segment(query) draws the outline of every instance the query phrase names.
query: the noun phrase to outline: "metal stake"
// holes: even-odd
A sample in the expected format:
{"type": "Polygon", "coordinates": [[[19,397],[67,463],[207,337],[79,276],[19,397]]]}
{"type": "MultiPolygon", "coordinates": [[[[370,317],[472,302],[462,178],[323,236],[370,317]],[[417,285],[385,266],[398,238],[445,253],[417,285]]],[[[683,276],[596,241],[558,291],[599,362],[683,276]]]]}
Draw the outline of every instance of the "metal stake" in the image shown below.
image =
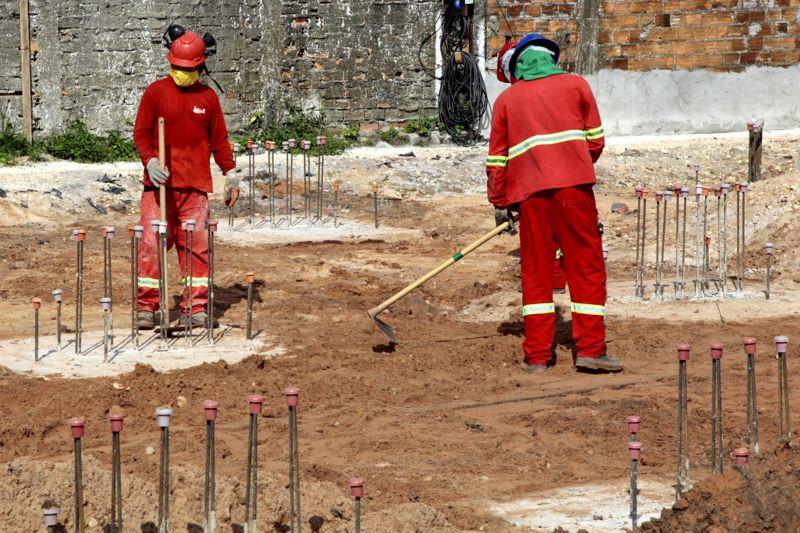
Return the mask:
{"type": "Polygon", "coordinates": [[[764,120],[760,119],[747,122],[747,128],[749,132],[749,182],[755,182],[760,180],[761,174],[762,146],[764,120]]]}
{"type": "Polygon", "coordinates": [[[71,418],[69,422],[72,436],[74,440],[74,488],[75,508],[74,512],[75,518],[75,533],[82,533],[85,529],[85,518],[83,512],[83,496],[82,473],[81,442],[85,432],[85,420],[81,418],[71,418]]]}
{"type": "Polygon", "coordinates": [[[103,312],[103,362],[108,362],[108,356],[110,348],[110,329],[109,331],[110,323],[111,299],[112,298],[106,297],[100,299],[103,312]]]}
{"type": "Polygon", "coordinates": [[[656,236],[655,240],[656,258],[656,280],[654,285],[656,298],[660,298],[661,274],[661,266],[662,264],[660,255],[661,245],[661,225],[660,221],[661,203],[663,199],[663,192],[658,190],[655,194],[656,200],[656,236]]]}
{"type": "Polygon", "coordinates": [[[375,228],[378,228],[379,224],[378,219],[378,187],[377,182],[372,182],[372,191],[374,199],[374,218],[375,228]]]}
{"type": "Polygon", "coordinates": [[[288,168],[289,176],[288,180],[289,192],[289,225],[291,226],[292,222],[293,200],[293,187],[294,165],[294,152],[292,151],[296,146],[296,139],[288,139],[289,157],[289,170],[288,168]]]}
{"type": "Polygon", "coordinates": [[[703,193],[704,188],[700,184],[696,184],[695,187],[695,216],[696,220],[695,222],[696,236],[695,265],[696,273],[694,282],[695,288],[695,298],[699,298],[703,295],[701,270],[704,263],[703,258],[703,241],[704,237],[701,234],[700,211],[700,197],[703,193]]]}
{"type": "Polygon", "coordinates": [[[169,524],[169,487],[170,483],[169,474],[169,426],[171,421],[172,409],[168,407],[160,407],[155,410],[157,422],[161,430],[161,443],[160,462],[159,485],[158,520],[157,527],[159,533],[169,533],[170,529],[169,524]]]}
{"type": "Polygon", "coordinates": [[[284,200],[288,221],[288,225],[291,225],[291,185],[290,158],[289,145],[288,141],[282,141],[282,148],[285,153],[285,196],[284,200]]]}
{"type": "Polygon", "coordinates": [[[52,293],[54,300],[57,306],[57,347],[60,352],[61,349],[61,334],[62,326],[61,328],[62,316],[62,289],[54,289],[52,293]]]}
{"type": "Polygon", "coordinates": [[[35,342],[34,355],[34,359],[37,363],[39,360],[39,310],[41,306],[41,300],[38,296],[32,299],[32,306],[34,310],[34,336],[35,342]]]}
{"type": "Polygon", "coordinates": [[[251,341],[252,337],[252,330],[253,308],[253,294],[254,272],[246,272],[247,294],[247,316],[246,339],[251,341]]]}
{"type": "Polygon", "coordinates": [[[219,402],[212,400],[205,400],[202,404],[205,416],[206,424],[206,446],[205,467],[204,492],[204,533],[216,533],[216,506],[215,483],[215,425],[219,402]]]}
{"type": "Polygon", "coordinates": [[[255,208],[254,203],[254,177],[255,163],[254,159],[255,155],[254,148],[255,150],[255,143],[251,140],[247,140],[248,166],[248,178],[249,188],[248,192],[249,216],[248,221],[252,226],[254,219],[255,208]]]}
{"type": "Polygon", "coordinates": [[[745,277],[742,257],[746,251],[746,241],[745,237],[746,225],[746,201],[748,186],[746,182],[740,183],[741,199],[741,239],[739,263],[740,265],[740,279],[739,283],[740,291],[744,291],[744,277],[745,277]]]}
{"type": "Polygon", "coordinates": [[[717,199],[717,254],[718,258],[717,269],[717,292],[719,293],[723,291],[722,287],[723,283],[723,267],[722,244],[722,227],[721,202],[722,192],[721,187],[715,187],[714,192],[717,199]]]}
{"type": "Polygon", "coordinates": [[[788,336],[775,336],[774,341],[776,346],[778,365],[779,415],[779,441],[784,445],[790,447],[792,438],[791,431],[788,389],[787,366],[788,336]]]}
{"type": "Polygon", "coordinates": [[[325,147],[327,143],[327,136],[321,135],[316,139],[319,150],[318,154],[317,173],[318,200],[317,211],[317,218],[322,222],[322,210],[324,186],[324,163],[325,147]]]}
{"type": "Polygon", "coordinates": [[[339,198],[338,200],[340,186],[338,182],[333,182],[334,202],[334,208],[333,212],[334,222],[334,227],[338,227],[339,198]]]}
{"type": "Polygon", "coordinates": [[[300,145],[302,150],[303,166],[304,207],[304,211],[307,223],[309,223],[311,219],[311,175],[310,171],[311,163],[310,155],[308,151],[310,149],[311,145],[310,141],[305,140],[301,140],[300,145]]]}
{"type": "Polygon", "coordinates": [[[703,256],[704,271],[703,278],[703,288],[704,292],[709,289],[709,268],[710,270],[709,249],[710,239],[708,236],[708,196],[712,190],[707,187],[703,187],[704,202],[703,223],[703,237],[705,241],[705,244],[703,256]]]}
{"type": "Polygon", "coordinates": [[[276,177],[275,166],[275,149],[276,143],[273,141],[265,141],[264,145],[267,150],[268,164],[269,194],[269,203],[270,223],[271,227],[275,227],[275,181],[276,177]]]}
{"type": "Polygon", "coordinates": [[[159,221],[158,226],[158,230],[160,238],[159,254],[159,290],[160,326],[160,345],[159,349],[163,351],[168,349],[167,332],[169,321],[170,306],[168,301],[167,284],[167,278],[168,274],[166,257],[168,252],[167,237],[167,223],[163,221],[159,221]]]}
{"type": "Polygon", "coordinates": [[[208,268],[208,282],[207,321],[206,325],[208,344],[214,345],[213,329],[214,323],[214,274],[215,270],[214,261],[214,238],[218,224],[216,220],[212,219],[206,221],[208,236],[209,263],[208,268]]]}
{"type": "Polygon", "coordinates": [[[107,417],[110,423],[112,434],[112,455],[111,459],[112,463],[111,512],[110,533],[123,533],[123,528],[122,483],[121,478],[121,457],[120,434],[123,428],[123,422],[124,416],[120,414],[111,414],[107,417]]]}
{"type": "Polygon", "coordinates": [[[755,367],[756,339],[752,337],[743,338],[743,344],[747,358],[747,370],[748,374],[746,407],[747,411],[746,417],[747,421],[746,434],[746,442],[748,450],[753,450],[758,457],[759,453],[758,432],[758,420],[755,367]]]}
{"type": "Polygon", "coordinates": [[[262,396],[255,394],[247,396],[250,420],[249,423],[248,448],[246,468],[246,491],[245,514],[243,526],[244,533],[256,533],[257,529],[257,507],[258,485],[257,481],[258,463],[258,442],[257,438],[258,426],[258,419],[261,414],[264,400],[262,396]]]}
{"type": "Polygon", "coordinates": [[[290,470],[289,474],[290,480],[290,533],[302,533],[300,489],[298,451],[297,420],[297,415],[296,411],[299,397],[300,390],[295,387],[289,387],[283,390],[289,409],[289,440],[290,470]]]}
{"type": "Polygon", "coordinates": [[[636,529],[638,516],[637,507],[638,492],[637,481],[637,468],[641,453],[642,445],[640,442],[628,442],[628,450],[630,462],[630,487],[631,503],[630,516],[632,525],[632,529],[636,529]]]}
{"type": "Polygon", "coordinates": [[[678,403],[678,412],[677,451],[677,475],[675,488],[676,492],[676,501],[682,497],[683,492],[689,490],[690,486],[689,469],[690,465],[689,460],[689,430],[688,407],[687,374],[686,366],[690,353],[690,344],[679,344],[677,348],[679,364],[679,377],[678,384],[679,388],[678,403]]]}
{"type": "Polygon", "coordinates": [[[640,250],[641,248],[640,257],[640,262],[638,272],[638,285],[639,289],[638,298],[643,300],[644,294],[644,277],[645,255],[646,231],[647,205],[647,199],[648,191],[643,190],[641,191],[642,197],[642,224],[640,250]]]}
{"type": "Polygon", "coordinates": [[[107,286],[103,296],[107,296],[113,300],[112,254],[112,244],[115,234],[115,229],[113,226],[109,226],[104,229],[105,245],[105,249],[107,249],[106,258],[107,256],[106,265],[107,273],[106,277],[107,281],[107,286]]]}
{"type": "Polygon", "coordinates": [[[661,255],[660,253],[661,262],[660,266],[661,270],[661,274],[659,277],[659,287],[658,289],[660,297],[663,298],[664,288],[667,285],[664,282],[664,273],[666,269],[666,261],[665,248],[667,237],[667,228],[668,216],[667,212],[668,208],[668,202],[672,195],[674,193],[670,190],[663,191],[664,206],[661,241],[661,255]]]}
{"type": "Polygon", "coordinates": [[[676,200],[675,219],[675,272],[674,293],[677,298],[680,292],[680,262],[679,264],[680,256],[679,250],[680,234],[680,215],[681,207],[680,203],[681,185],[677,184],[673,186],[673,192],[676,200]]]}
{"type": "Polygon", "coordinates": [[[765,284],[765,294],[767,301],[770,297],[770,288],[771,268],[772,256],[774,247],[772,243],[765,243],[764,248],[767,259],[766,275],[765,284]]]}
{"type": "Polygon", "coordinates": [[[355,533],[361,533],[361,500],[364,494],[364,488],[365,480],[362,478],[352,478],[349,480],[349,484],[351,491],[351,495],[355,501],[355,507],[354,511],[355,521],[355,533]]]}
{"type": "Polygon", "coordinates": [[[688,205],[689,187],[681,187],[681,196],[683,199],[683,213],[682,236],[682,244],[681,261],[679,281],[680,295],[684,297],[685,281],[686,246],[686,233],[688,213],[688,205]]]}
{"type": "Polygon", "coordinates": [[[711,468],[713,473],[723,473],[724,446],[723,431],[722,398],[721,371],[720,363],[723,353],[723,344],[714,342],[711,346],[712,368],[712,393],[711,416],[712,442],[711,450],[712,454],[711,468]]]}
{"type": "MultiPolygon", "coordinates": [[[[228,216],[229,227],[234,227],[235,219],[235,211],[236,207],[235,204],[229,207],[228,216]]],[[[236,166],[239,150],[240,152],[240,145],[237,143],[232,143],[231,145],[234,157],[234,163],[236,166]]]]}

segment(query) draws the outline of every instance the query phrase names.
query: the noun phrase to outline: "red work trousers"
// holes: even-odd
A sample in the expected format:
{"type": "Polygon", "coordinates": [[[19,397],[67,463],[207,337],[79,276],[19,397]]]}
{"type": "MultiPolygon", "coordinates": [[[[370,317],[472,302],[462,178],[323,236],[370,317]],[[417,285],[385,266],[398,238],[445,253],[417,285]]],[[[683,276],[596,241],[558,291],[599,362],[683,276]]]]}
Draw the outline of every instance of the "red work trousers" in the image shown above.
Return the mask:
{"type": "Polygon", "coordinates": [[[523,297],[523,312],[526,335],[523,345],[526,363],[537,365],[546,364],[551,360],[555,323],[555,310],[552,296],[554,263],[553,258],[559,245],[563,252],[562,262],[569,287],[572,317],[572,332],[578,357],[596,358],[605,354],[605,333],[603,319],[605,313],[606,277],[601,238],[597,226],[598,216],[591,184],[573,187],[542,191],[531,196],[522,202],[519,222],[520,232],[523,297]]]}
{"type": "MultiPolygon", "coordinates": [[[[208,297],[208,239],[205,225],[208,215],[208,198],[205,192],[192,189],[176,189],[166,188],[167,242],[168,250],[177,244],[177,252],[181,274],[183,290],[181,310],[184,314],[188,303],[189,282],[187,266],[187,259],[184,249],[185,241],[181,223],[187,220],[194,219],[196,223],[192,239],[191,263],[192,267],[192,314],[205,310],[208,297]]],[[[160,219],[159,190],[147,190],[142,193],[140,223],[145,229],[139,248],[138,267],[138,308],[142,311],[156,311],[159,303],[159,267],[158,258],[159,236],[151,229],[151,221],[160,219]]]]}
{"type": "Polygon", "coordinates": [[[554,263],[552,283],[552,289],[565,289],[567,281],[566,278],[566,274],[563,269],[562,264],[562,254],[560,248],[556,254],[556,259],[554,263]]]}

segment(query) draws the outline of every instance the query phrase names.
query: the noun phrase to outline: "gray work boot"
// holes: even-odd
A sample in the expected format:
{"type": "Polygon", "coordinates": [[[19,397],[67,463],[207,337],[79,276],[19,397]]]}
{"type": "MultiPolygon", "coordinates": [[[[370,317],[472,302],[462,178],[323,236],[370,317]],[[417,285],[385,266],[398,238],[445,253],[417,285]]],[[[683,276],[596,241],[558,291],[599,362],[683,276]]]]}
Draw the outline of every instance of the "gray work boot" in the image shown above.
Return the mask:
{"type": "Polygon", "coordinates": [[[155,329],[155,322],[156,314],[151,311],[138,311],[138,320],[137,322],[139,330],[151,330],[155,329]]]}
{"type": "Polygon", "coordinates": [[[596,358],[584,357],[576,357],[575,366],[580,369],[596,370],[606,372],[618,372],[623,370],[623,364],[621,360],[605,355],[596,358]]]}
{"type": "MultiPolygon", "coordinates": [[[[207,325],[208,314],[204,311],[200,311],[191,315],[191,327],[205,328],[207,325]]],[[[180,318],[180,324],[183,326],[187,326],[189,322],[189,316],[182,314],[180,318]]],[[[215,319],[213,321],[213,328],[219,328],[219,322],[215,319]]]]}
{"type": "Polygon", "coordinates": [[[547,369],[547,365],[545,364],[538,365],[526,363],[523,359],[521,366],[524,371],[528,373],[544,373],[547,369]]]}

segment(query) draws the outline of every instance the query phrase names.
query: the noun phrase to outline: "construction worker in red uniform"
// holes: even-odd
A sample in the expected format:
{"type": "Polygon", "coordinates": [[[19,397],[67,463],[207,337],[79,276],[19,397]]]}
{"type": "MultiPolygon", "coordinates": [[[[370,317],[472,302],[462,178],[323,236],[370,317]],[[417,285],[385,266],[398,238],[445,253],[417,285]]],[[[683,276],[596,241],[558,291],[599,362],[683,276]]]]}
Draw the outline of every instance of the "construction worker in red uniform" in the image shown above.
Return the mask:
{"type": "Polygon", "coordinates": [[[551,363],[555,321],[555,309],[552,294],[553,257],[560,244],[571,298],[572,330],[576,351],[575,365],[580,369],[611,372],[623,370],[622,361],[606,354],[604,319],[606,294],[605,286],[606,276],[596,207],[592,187],[596,180],[593,165],[604,149],[604,134],[595,100],[587,82],[579,76],[568,74],[557,66],[559,48],[556,43],[538,34],[529,34],[518,42],[509,61],[509,69],[519,81],[502,93],[494,104],[487,169],[489,201],[494,205],[497,225],[512,219],[514,210],[519,212],[524,317],[526,334],[523,344],[524,357],[522,368],[529,372],[544,372],[551,363]]]}
{"type": "MultiPolygon", "coordinates": [[[[519,80],[510,72],[510,61],[517,43],[516,41],[509,41],[503,45],[498,54],[497,59],[496,75],[499,82],[513,84],[519,80]]],[[[553,293],[564,294],[567,280],[562,265],[563,251],[559,248],[556,252],[553,270],[552,285],[553,293]]]]}
{"type": "MultiPolygon", "coordinates": [[[[140,222],[145,228],[138,259],[139,274],[138,285],[139,329],[153,329],[160,319],[155,314],[159,304],[159,288],[158,234],[150,230],[151,221],[160,219],[159,186],[166,187],[167,240],[169,249],[176,244],[181,272],[186,273],[187,260],[192,262],[192,281],[184,279],[183,302],[188,302],[188,286],[192,285],[192,310],[181,304],[181,323],[186,324],[191,319],[193,325],[204,327],[207,319],[206,306],[208,298],[208,245],[205,224],[209,214],[208,195],[213,189],[209,162],[211,153],[225,176],[235,168],[224,117],[217,95],[211,88],[199,82],[200,70],[206,61],[206,46],[202,38],[194,32],[186,32],[171,43],[167,57],[170,67],[170,75],[153,83],[144,91],[134,127],[134,142],[145,167],[140,222]],[[188,220],[195,220],[191,258],[185,257],[182,223],[188,220]],[[159,163],[158,142],[158,117],[165,118],[166,168],[159,163]]],[[[232,178],[225,181],[226,205],[233,205],[238,197],[238,179],[232,178]]]]}

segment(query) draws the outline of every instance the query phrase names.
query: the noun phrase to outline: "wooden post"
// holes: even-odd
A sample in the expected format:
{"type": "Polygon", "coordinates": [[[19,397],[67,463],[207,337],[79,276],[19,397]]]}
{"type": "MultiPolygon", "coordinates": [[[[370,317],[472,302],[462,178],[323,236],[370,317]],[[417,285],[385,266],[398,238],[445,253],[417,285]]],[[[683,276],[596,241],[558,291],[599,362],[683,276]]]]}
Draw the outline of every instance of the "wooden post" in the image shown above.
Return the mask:
{"type": "Polygon", "coordinates": [[[22,89],[23,127],[23,132],[29,142],[32,142],[32,94],[30,52],[29,13],[29,0],[20,0],[20,43],[21,55],[22,89]]]}

